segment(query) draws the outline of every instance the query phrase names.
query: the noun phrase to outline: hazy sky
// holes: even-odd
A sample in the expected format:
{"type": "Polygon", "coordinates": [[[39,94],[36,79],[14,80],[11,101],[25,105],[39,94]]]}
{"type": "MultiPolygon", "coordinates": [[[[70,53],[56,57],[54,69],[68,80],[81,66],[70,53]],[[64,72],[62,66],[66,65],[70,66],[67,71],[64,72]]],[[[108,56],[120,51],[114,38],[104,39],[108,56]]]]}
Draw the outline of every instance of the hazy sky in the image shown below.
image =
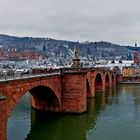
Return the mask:
{"type": "Polygon", "coordinates": [[[76,41],[79,40],[80,42],[88,40],[91,41],[98,41],[103,40],[121,44],[128,44],[132,45],[136,40],[139,45],[140,43],[140,0],[0,0],[0,34],[6,34],[20,36],[49,37],[59,39],[63,39],[76,41]]]}

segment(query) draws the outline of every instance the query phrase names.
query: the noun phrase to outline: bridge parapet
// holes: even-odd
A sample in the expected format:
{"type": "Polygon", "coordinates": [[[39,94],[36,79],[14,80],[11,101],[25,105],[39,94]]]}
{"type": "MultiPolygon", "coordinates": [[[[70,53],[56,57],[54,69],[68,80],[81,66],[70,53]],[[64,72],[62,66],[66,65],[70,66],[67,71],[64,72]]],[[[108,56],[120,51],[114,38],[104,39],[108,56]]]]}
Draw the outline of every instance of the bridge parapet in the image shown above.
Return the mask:
{"type": "Polygon", "coordinates": [[[14,74],[9,76],[9,75],[0,76],[0,81],[14,80],[19,79],[27,78],[36,77],[48,76],[54,74],[54,75],[57,74],[63,75],[63,74],[82,73],[84,74],[90,72],[95,72],[112,73],[112,74],[116,72],[112,71],[108,68],[103,68],[105,67],[99,68],[95,67],[87,68],[76,68],[72,67],[74,68],[67,68],[51,69],[34,69],[30,72],[26,74],[18,75],[14,74]]]}
{"type": "Polygon", "coordinates": [[[108,68],[103,68],[105,67],[99,68],[94,67],[88,68],[77,68],[74,67],[70,68],[64,68],[56,69],[52,69],[48,72],[51,73],[55,73],[53,72],[62,73],[69,73],[70,72],[71,73],[82,72],[86,73],[90,71],[93,71],[91,72],[96,71],[102,71],[106,72],[107,71],[111,72],[112,71],[108,68]]]}
{"type": "Polygon", "coordinates": [[[90,70],[86,68],[76,68],[72,67],[74,68],[62,68],[61,71],[62,74],[69,73],[86,73],[90,70]]]}

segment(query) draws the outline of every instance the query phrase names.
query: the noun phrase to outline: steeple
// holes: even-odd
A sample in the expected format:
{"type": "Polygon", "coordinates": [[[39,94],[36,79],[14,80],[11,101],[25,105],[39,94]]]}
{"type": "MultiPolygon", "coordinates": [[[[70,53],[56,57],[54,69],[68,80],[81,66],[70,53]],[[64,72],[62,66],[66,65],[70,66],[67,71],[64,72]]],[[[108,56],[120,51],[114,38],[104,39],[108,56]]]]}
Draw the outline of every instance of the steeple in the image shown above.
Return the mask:
{"type": "Polygon", "coordinates": [[[135,41],[135,47],[137,47],[137,43],[135,41]]]}
{"type": "Polygon", "coordinates": [[[139,56],[137,44],[136,42],[135,44],[134,57],[134,63],[135,65],[139,65],[139,56]]]}
{"type": "Polygon", "coordinates": [[[45,40],[43,43],[43,52],[46,52],[45,40]]]}

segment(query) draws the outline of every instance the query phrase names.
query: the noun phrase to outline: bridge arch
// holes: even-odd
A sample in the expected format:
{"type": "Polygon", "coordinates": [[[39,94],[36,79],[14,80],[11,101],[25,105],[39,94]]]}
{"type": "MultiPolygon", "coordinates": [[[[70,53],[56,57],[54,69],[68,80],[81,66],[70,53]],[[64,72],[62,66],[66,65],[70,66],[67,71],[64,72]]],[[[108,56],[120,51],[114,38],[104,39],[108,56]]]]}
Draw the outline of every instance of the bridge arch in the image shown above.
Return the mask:
{"type": "Polygon", "coordinates": [[[87,78],[86,79],[86,89],[87,97],[91,97],[92,96],[91,93],[90,84],[87,78]]]}
{"type": "Polygon", "coordinates": [[[53,90],[47,86],[41,85],[37,85],[39,86],[34,87],[28,91],[31,93],[32,97],[32,107],[36,109],[50,111],[59,111],[60,109],[60,103],[58,98],[53,90]]]}
{"type": "Polygon", "coordinates": [[[109,88],[111,85],[111,79],[110,74],[107,73],[105,76],[105,89],[109,88]]]}
{"type": "Polygon", "coordinates": [[[112,86],[115,86],[116,84],[116,78],[115,74],[112,74],[111,77],[112,82],[112,86]]]}
{"type": "Polygon", "coordinates": [[[31,94],[32,102],[31,104],[33,108],[40,110],[43,110],[55,112],[60,112],[62,107],[61,102],[61,76],[57,75],[50,75],[46,77],[37,77],[29,78],[17,79],[1,82],[0,91],[0,95],[3,95],[7,97],[5,101],[1,102],[0,110],[3,109],[3,114],[2,116],[0,112],[0,125],[1,123],[4,125],[0,126],[0,133],[1,134],[2,131],[2,136],[0,135],[0,140],[1,139],[5,139],[7,131],[6,126],[7,128],[7,123],[8,119],[11,115],[12,112],[15,108],[17,104],[21,101],[22,97],[26,94],[31,94]],[[26,93],[29,92],[31,93],[26,93]],[[44,93],[45,95],[42,94],[44,93]]]}
{"type": "MultiPolygon", "coordinates": [[[[12,114],[12,113],[17,106],[19,101],[20,102],[23,98],[21,97],[24,97],[24,99],[27,97],[26,101],[28,99],[29,99],[28,95],[30,94],[32,99],[31,103],[29,102],[26,103],[30,103],[33,108],[36,109],[40,110],[55,111],[61,108],[60,107],[59,101],[53,90],[47,86],[41,85],[37,85],[39,86],[36,86],[27,91],[26,90],[22,92],[20,96],[19,94],[19,97],[17,101],[13,100],[10,101],[8,106],[10,107],[12,104],[12,107],[8,116],[6,117],[8,117],[5,125],[8,129],[7,125],[8,125],[7,123],[9,119],[9,118],[12,114]]],[[[19,93],[13,92],[13,94],[17,94],[19,93]]],[[[12,133],[16,134],[16,131],[15,131],[12,133]]],[[[9,136],[8,134],[7,137],[9,136]]]]}
{"type": "Polygon", "coordinates": [[[95,91],[102,90],[103,90],[103,77],[101,73],[97,73],[95,76],[94,84],[95,86],[95,91]]]}
{"type": "Polygon", "coordinates": [[[46,84],[41,84],[35,83],[37,84],[31,84],[29,83],[25,85],[17,86],[18,85],[12,86],[9,90],[8,88],[5,90],[4,91],[5,94],[3,95],[7,96],[7,120],[11,113],[14,109],[16,106],[19,101],[20,103],[21,98],[28,92],[32,95],[32,104],[31,104],[34,109],[50,111],[57,112],[60,110],[61,102],[61,95],[59,98],[60,91],[56,88],[53,89],[53,87],[49,86],[46,84]],[[51,99],[52,101],[49,100],[51,99]]]}

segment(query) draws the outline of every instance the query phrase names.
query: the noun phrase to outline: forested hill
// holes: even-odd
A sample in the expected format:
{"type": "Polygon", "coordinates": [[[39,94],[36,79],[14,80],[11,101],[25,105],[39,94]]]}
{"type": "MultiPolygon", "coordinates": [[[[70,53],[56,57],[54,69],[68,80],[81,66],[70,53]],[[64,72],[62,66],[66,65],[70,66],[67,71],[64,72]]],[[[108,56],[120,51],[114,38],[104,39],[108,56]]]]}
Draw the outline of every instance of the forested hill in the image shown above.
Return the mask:
{"type": "Polygon", "coordinates": [[[116,56],[121,56],[126,57],[132,55],[133,49],[133,47],[129,46],[123,46],[107,42],[103,41],[97,42],[87,42],[79,43],[81,42],[76,42],[61,40],[57,40],[49,38],[42,38],[24,37],[19,37],[4,35],[0,34],[0,48],[6,50],[7,50],[10,48],[15,48],[19,51],[28,50],[32,50],[42,52],[45,50],[46,53],[49,54],[53,52],[54,53],[57,55],[62,54],[60,55],[65,55],[67,54],[69,50],[73,50],[75,46],[76,48],[77,46],[79,53],[79,55],[87,57],[88,55],[88,57],[92,56],[92,57],[96,56],[96,58],[100,57],[105,58],[112,58],[116,56]]]}

